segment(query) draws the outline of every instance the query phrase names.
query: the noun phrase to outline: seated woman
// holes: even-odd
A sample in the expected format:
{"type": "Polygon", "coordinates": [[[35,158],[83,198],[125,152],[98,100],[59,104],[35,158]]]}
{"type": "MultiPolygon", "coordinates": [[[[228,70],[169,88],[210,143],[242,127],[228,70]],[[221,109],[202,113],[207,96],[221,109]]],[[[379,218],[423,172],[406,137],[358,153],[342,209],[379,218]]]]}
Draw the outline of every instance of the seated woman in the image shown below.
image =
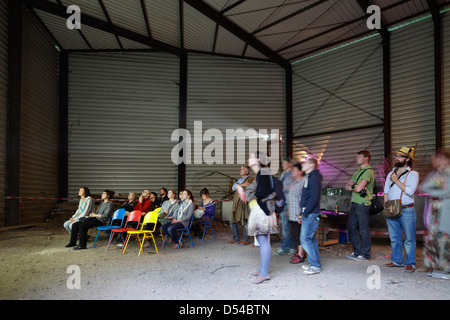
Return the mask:
{"type": "Polygon", "coordinates": [[[106,190],[102,193],[102,198],[103,202],[99,205],[96,213],[91,213],[89,217],[85,217],[74,223],[72,226],[71,236],[69,244],[65,247],[75,247],[74,250],[86,249],[86,241],[88,230],[95,227],[105,225],[108,221],[114,210],[114,207],[111,198],[115,195],[114,191],[106,190]],[[79,244],[80,245],[76,246],[76,241],[79,234],[79,244]]]}
{"type": "MultiPolygon", "coordinates": [[[[176,191],[172,189],[168,191],[168,200],[167,200],[163,202],[160,210],[158,216],[158,221],[159,225],[163,225],[172,220],[173,216],[173,214],[177,212],[179,205],[178,201],[176,198],[176,191]],[[169,217],[169,220],[166,219],[166,217],[169,217]]],[[[152,246],[152,241],[149,239],[147,243],[144,246],[144,248],[148,248],[152,246]]]]}
{"type": "Polygon", "coordinates": [[[94,211],[94,201],[90,195],[90,190],[86,187],[82,187],[79,189],[78,196],[80,197],[79,204],[78,208],[74,214],[69,220],[64,223],[64,228],[70,233],[71,233],[72,225],[76,222],[78,222],[80,218],[87,216],[89,216],[90,213],[94,211]]]}
{"type": "Polygon", "coordinates": [[[133,211],[136,206],[138,201],[136,198],[136,193],[132,192],[130,192],[128,196],[128,201],[124,202],[124,203],[122,206],[122,208],[124,208],[126,212],[126,215],[128,215],[128,213],[133,211]]]}
{"type": "Polygon", "coordinates": [[[209,189],[203,188],[200,193],[202,200],[200,206],[194,213],[195,216],[193,221],[192,228],[193,232],[194,230],[194,235],[200,237],[201,239],[202,235],[200,228],[200,223],[205,222],[210,222],[215,213],[215,202],[210,198],[209,189]]]}
{"type": "MultiPolygon", "coordinates": [[[[189,190],[185,190],[180,193],[180,198],[181,202],[177,210],[172,217],[167,217],[165,218],[171,221],[162,226],[160,230],[164,235],[172,237],[174,245],[174,249],[177,249],[178,243],[180,239],[176,230],[189,227],[190,221],[194,211],[194,206],[192,192],[189,190]]],[[[180,246],[183,247],[183,243],[181,241],[180,246]]]]}
{"type": "Polygon", "coordinates": [[[172,189],[167,192],[168,199],[162,203],[158,218],[158,222],[162,225],[167,224],[165,223],[170,222],[165,218],[169,217],[173,217],[173,214],[178,211],[179,204],[176,198],[176,191],[172,189]]]}

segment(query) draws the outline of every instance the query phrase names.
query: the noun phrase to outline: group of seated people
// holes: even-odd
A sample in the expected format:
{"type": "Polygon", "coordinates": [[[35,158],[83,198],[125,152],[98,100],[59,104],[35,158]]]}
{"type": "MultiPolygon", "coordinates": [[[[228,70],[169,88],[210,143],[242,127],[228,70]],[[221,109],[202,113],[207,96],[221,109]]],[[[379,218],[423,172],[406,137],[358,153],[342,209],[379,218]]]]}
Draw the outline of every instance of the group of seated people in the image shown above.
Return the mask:
{"type": "MultiPolygon", "coordinates": [[[[174,250],[178,247],[179,241],[182,248],[183,243],[180,239],[177,230],[189,227],[191,219],[194,215],[191,228],[195,236],[201,237],[200,223],[205,222],[211,222],[212,218],[215,213],[215,202],[211,199],[208,189],[203,188],[200,193],[202,200],[199,206],[195,206],[192,192],[189,190],[180,191],[178,200],[176,190],[171,189],[161,188],[159,198],[155,192],[145,189],[138,199],[136,193],[132,192],[128,194],[128,200],[123,203],[121,207],[125,209],[126,215],[133,211],[141,211],[141,223],[146,214],[160,208],[158,216],[158,225],[163,236],[168,236],[172,238],[174,250]]],[[[114,195],[114,191],[106,190],[102,193],[102,202],[94,213],[94,201],[90,194],[90,190],[86,187],[81,187],[78,194],[80,198],[78,208],[72,217],[64,223],[64,227],[71,235],[69,244],[65,247],[73,247],[74,250],[86,249],[87,236],[89,229],[107,224],[115,209],[112,199],[114,195]],[[79,237],[79,243],[77,247],[76,243],[79,237]]],[[[145,247],[151,246],[148,242],[145,247]]]]}

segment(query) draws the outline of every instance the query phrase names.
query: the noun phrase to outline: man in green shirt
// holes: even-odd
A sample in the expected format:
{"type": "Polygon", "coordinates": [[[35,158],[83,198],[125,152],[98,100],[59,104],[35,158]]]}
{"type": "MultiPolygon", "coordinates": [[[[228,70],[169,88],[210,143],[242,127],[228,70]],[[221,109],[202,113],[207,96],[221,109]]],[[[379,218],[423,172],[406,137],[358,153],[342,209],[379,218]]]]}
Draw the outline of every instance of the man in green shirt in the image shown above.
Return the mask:
{"type": "Polygon", "coordinates": [[[354,250],[352,254],[345,256],[348,258],[357,261],[365,261],[370,259],[371,241],[369,226],[369,209],[373,195],[373,190],[375,179],[373,170],[369,164],[371,157],[370,151],[364,150],[357,153],[356,157],[356,161],[360,168],[353,176],[351,180],[345,185],[345,190],[352,191],[352,202],[348,219],[348,233],[354,250]]]}

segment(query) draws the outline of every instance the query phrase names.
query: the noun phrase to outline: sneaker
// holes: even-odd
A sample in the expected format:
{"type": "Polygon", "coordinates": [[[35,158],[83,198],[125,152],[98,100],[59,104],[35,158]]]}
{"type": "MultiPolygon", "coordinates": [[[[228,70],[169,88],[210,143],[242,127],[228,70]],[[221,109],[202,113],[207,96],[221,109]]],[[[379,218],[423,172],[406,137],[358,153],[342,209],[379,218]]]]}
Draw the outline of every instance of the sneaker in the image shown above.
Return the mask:
{"type": "Polygon", "coordinates": [[[310,275],[317,274],[321,272],[321,270],[316,268],[309,268],[302,273],[305,275],[310,275]]]}
{"type": "Polygon", "coordinates": [[[363,255],[358,255],[360,256],[356,257],[356,261],[368,261],[369,259],[362,256],[363,255]]]}
{"type": "Polygon", "coordinates": [[[122,248],[123,247],[123,243],[121,243],[117,244],[118,249],[119,248],[122,248]]]}
{"type": "Polygon", "coordinates": [[[274,251],[274,254],[279,256],[287,254],[289,252],[282,250],[284,249],[279,248],[278,249],[274,251]]]}
{"type": "Polygon", "coordinates": [[[433,278],[440,279],[450,280],[450,273],[442,271],[436,270],[434,270],[431,275],[433,278]]]}
{"type": "Polygon", "coordinates": [[[346,255],[347,258],[352,260],[355,261],[367,261],[370,260],[366,258],[361,255],[357,256],[355,256],[354,251],[352,254],[346,255]]]}
{"type": "Polygon", "coordinates": [[[290,249],[288,253],[290,255],[296,255],[297,254],[297,250],[293,249],[290,249]]]}
{"type": "Polygon", "coordinates": [[[306,264],[308,265],[302,265],[302,269],[307,270],[310,268],[310,264],[306,264]]]}
{"type": "Polygon", "coordinates": [[[357,259],[356,258],[355,254],[354,253],[353,251],[351,254],[347,254],[346,257],[347,258],[353,260],[357,259]]]}

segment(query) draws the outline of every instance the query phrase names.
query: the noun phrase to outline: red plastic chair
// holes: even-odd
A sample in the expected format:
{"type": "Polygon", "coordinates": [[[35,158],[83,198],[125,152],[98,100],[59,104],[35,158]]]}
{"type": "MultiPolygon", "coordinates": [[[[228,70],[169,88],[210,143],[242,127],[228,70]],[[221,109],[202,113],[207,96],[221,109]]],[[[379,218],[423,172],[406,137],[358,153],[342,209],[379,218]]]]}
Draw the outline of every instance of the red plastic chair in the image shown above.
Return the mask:
{"type": "Polygon", "coordinates": [[[125,240],[122,235],[121,233],[125,233],[129,231],[138,230],[141,218],[141,212],[140,210],[137,210],[130,212],[127,218],[124,228],[112,229],[108,244],[107,250],[109,250],[110,245],[115,233],[120,233],[123,242],[125,245],[125,240]],[[132,228],[128,226],[130,222],[137,222],[137,223],[136,227],[132,228]]]}

